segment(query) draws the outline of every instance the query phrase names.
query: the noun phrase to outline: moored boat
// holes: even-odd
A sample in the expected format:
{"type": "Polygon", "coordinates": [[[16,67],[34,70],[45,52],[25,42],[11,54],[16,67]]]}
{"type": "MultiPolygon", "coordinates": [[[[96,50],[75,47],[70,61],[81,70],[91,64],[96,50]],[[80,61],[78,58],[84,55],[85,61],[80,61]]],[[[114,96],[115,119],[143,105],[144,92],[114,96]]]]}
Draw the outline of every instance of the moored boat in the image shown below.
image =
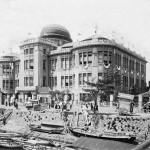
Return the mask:
{"type": "Polygon", "coordinates": [[[41,132],[55,134],[59,134],[63,132],[64,128],[64,126],[60,126],[54,127],[55,126],[49,127],[50,126],[45,126],[41,124],[42,125],[29,125],[29,126],[31,130],[41,132]]]}
{"type": "Polygon", "coordinates": [[[65,126],[62,124],[52,124],[47,122],[43,122],[42,121],[41,126],[45,127],[54,128],[61,128],[65,126]]]}
{"type": "Polygon", "coordinates": [[[22,146],[19,144],[15,142],[11,139],[5,138],[0,138],[0,147],[2,148],[3,146],[3,148],[16,149],[14,150],[18,149],[22,149],[22,146]]]}
{"type": "Polygon", "coordinates": [[[136,135],[134,135],[129,133],[121,132],[112,132],[108,131],[110,132],[102,131],[104,132],[100,132],[97,130],[92,130],[84,128],[69,128],[72,134],[79,137],[83,136],[86,137],[101,138],[106,139],[121,140],[127,140],[127,141],[129,140],[134,141],[136,139],[136,135]]]}
{"type": "Polygon", "coordinates": [[[31,139],[16,138],[13,138],[12,140],[21,145],[22,145],[23,149],[26,150],[32,150],[30,149],[35,150],[51,150],[52,146],[53,148],[58,147],[59,147],[59,145],[55,145],[52,140],[40,140],[42,139],[32,137],[31,139]]]}

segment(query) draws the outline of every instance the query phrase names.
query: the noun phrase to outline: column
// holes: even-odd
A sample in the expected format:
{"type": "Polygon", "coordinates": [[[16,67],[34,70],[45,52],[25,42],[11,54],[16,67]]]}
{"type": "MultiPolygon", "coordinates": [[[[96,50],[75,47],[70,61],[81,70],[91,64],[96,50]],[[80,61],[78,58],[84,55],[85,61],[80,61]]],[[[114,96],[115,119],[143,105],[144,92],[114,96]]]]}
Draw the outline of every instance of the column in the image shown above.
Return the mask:
{"type": "Polygon", "coordinates": [[[110,97],[110,108],[112,108],[113,104],[113,94],[111,94],[110,97]]]}
{"type": "Polygon", "coordinates": [[[142,106],[142,95],[140,94],[139,93],[138,98],[139,110],[141,110],[142,106]]]}

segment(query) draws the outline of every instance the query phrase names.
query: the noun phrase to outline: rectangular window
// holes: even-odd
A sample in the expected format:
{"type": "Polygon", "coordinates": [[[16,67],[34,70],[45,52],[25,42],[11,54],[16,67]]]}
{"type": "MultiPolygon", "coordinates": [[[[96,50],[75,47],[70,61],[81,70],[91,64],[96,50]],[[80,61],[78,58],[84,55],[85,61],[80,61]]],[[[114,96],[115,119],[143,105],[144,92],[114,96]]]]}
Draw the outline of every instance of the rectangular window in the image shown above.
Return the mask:
{"type": "Polygon", "coordinates": [[[57,85],[57,77],[54,77],[55,85],[56,87],[57,85]]]}
{"type": "Polygon", "coordinates": [[[91,64],[92,62],[92,52],[88,52],[88,64],[91,64]]]}
{"type": "Polygon", "coordinates": [[[66,67],[64,68],[69,69],[69,58],[64,59],[66,60],[66,67]]]}
{"type": "Polygon", "coordinates": [[[10,80],[10,89],[13,89],[13,80],[10,80]]]}
{"type": "Polygon", "coordinates": [[[87,81],[91,81],[92,77],[92,73],[88,73],[87,76],[87,81]]]}
{"type": "Polygon", "coordinates": [[[136,85],[138,89],[139,87],[139,79],[137,77],[136,81],[136,85]]]}
{"type": "Polygon", "coordinates": [[[7,81],[3,80],[3,89],[7,88],[6,87],[6,82],[7,81]]]}
{"type": "Polygon", "coordinates": [[[46,85],[46,77],[43,77],[43,87],[47,86],[46,85]]]}
{"type": "Polygon", "coordinates": [[[82,74],[79,74],[79,85],[82,85],[82,74]]]}
{"type": "Polygon", "coordinates": [[[28,49],[26,49],[26,55],[28,55],[28,49]]]}
{"type": "Polygon", "coordinates": [[[33,54],[33,50],[35,49],[31,48],[29,50],[30,55],[31,54],[33,54]]]}
{"type": "Polygon", "coordinates": [[[87,79],[86,73],[83,73],[83,85],[87,84],[84,82],[88,80],[87,79]]]}
{"type": "Polygon", "coordinates": [[[29,60],[25,60],[24,63],[24,70],[30,69],[29,68],[29,60]]]}
{"type": "Polygon", "coordinates": [[[73,85],[75,85],[75,73],[73,76],[73,85]]]}
{"type": "Polygon", "coordinates": [[[65,59],[63,58],[61,58],[61,68],[64,69],[65,69],[65,59]]]}
{"type": "Polygon", "coordinates": [[[64,80],[64,76],[61,76],[61,87],[62,87],[66,86],[63,84],[65,83],[64,80]]]}
{"type": "Polygon", "coordinates": [[[33,86],[33,77],[30,77],[29,80],[29,86],[33,86]]]}
{"type": "Polygon", "coordinates": [[[69,76],[69,86],[72,86],[73,82],[72,76],[69,76]]]}
{"type": "Polygon", "coordinates": [[[79,65],[82,65],[82,53],[79,53],[79,65]]]}
{"type": "Polygon", "coordinates": [[[73,60],[71,56],[69,59],[69,68],[72,68],[73,66],[73,60]]]}
{"type": "Polygon", "coordinates": [[[103,63],[103,52],[102,51],[98,51],[98,63],[101,64],[103,63]]]}
{"type": "Polygon", "coordinates": [[[134,71],[134,60],[130,60],[130,71],[134,71]]]}
{"type": "Polygon", "coordinates": [[[26,77],[26,86],[30,85],[29,84],[29,79],[30,78],[26,77]]]}
{"type": "Polygon", "coordinates": [[[28,86],[29,84],[29,78],[28,77],[24,77],[24,86],[28,86]]]}
{"type": "Polygon", "coordinates": [[[18,74],[19,72],[19,64],[16,64],[15,67],[15,73],[18,74]]]}
{"type": "Polygon", "coordinates": [[[69,86],[69,80],[68,76],[65,76],[65,85],[66,87],[69,86]]]}
{"type": "Polygon", "coordinates": [[[83,54],[83,64],[86,65],[87,63],[87,53],[85,51],[83,54]]]}
{"type": "Polygon", "coordinates": [[[31,59],[29,60],[30,64],[30,69],[34,69],[33,63],[33,59],[31,59]]]}
{"type": "Polygon", "coordinates": [[[134,78],[132,77],[130,77],[130,87],[133,87],[134,85],[134,78]]]}
{"type": "Polygon", "coordinates": [[[57,67],[57,60],[56,58],[54,63],[55,71],[57,67]]]}
{"type": "Polygon", "coordinates": [[[43,49],[43,53],[45,56],[46,52],[46,49],[43,49]]]}
{"type": "Polygon", "coordinates": [[[45,72],[46,68],[46,60],[43,60],[43,69],[45,72]]]}
{"type": "Polygon", "coordinates": [[[6,89],[9,89],[9,84],[10,80],[6,80],[6,89]]]}
{"type": "Polygon", "coordinates": [[[144,66],[145,65],[141,64],[141,73],[144,74],[144,66]]]}
{"type": "Polygon", "coordinates": [[[136,62],[136,72],[139,72],[140,70],[140,63],[138,62],[136,62]]]}
{"type": "Polygon", "coordinates": [[[51,64],[52,66],[51,67],[54,72],[55,69],[55,65],[54,60],[51,60],[51,64]]]}
{"type": "Polygon", "coordinates": [[[19,80],[15,80],[15,87],[19,87],[19,80]]]}
{"type": "Polygon", "coordinates": [[[127,57],[123,57],[123,67],[126,69],[128,69],[128,58],[127,57]]]}

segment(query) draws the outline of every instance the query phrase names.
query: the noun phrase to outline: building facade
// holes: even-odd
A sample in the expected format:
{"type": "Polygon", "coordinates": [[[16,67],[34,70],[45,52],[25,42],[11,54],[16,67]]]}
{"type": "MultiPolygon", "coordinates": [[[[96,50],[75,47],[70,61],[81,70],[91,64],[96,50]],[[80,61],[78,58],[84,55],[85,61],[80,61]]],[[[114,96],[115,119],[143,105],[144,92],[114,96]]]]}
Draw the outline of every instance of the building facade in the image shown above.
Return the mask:
{"type": "MultiPolygon", "coordinates": [[[[112,40],[96,35],[93,36],[81,41],[72,42],[69,31],[64,27],[59,25],[50,25],[42,29],[41,33],[39,38],[28,39],[22,42],[20,46],[20,54],[14,55],[11,54],[1,57],[0,64],[0,83],[1,91],[3,94],[3,104],[5,100],[9,101],[13,96],[21,101],[27,101],[30,99],[38,99],[41,90],[42,92],[45,87],[45,91],[49,90],[60,90],[69,91],[70,97],[74,102],[75,104],[79,104],[82,96],[87,93],[82,88],[88,88],[84,81],[97,81],[98,78],[102,78],[105,74],[113,70],[117,70],[120,74],[123,80],[123,86],[129,91],[131,87],[135,85],[140,88],[144,87],[146,79],[146,62],[145,58],[126,48],[112,40]],[[9,90],[5,90],[9,86],[9,90]]],[[[51,97],[49,93],[49,97],[45,98],[49,100],[49,104],[51,101],[51,97]]]]}

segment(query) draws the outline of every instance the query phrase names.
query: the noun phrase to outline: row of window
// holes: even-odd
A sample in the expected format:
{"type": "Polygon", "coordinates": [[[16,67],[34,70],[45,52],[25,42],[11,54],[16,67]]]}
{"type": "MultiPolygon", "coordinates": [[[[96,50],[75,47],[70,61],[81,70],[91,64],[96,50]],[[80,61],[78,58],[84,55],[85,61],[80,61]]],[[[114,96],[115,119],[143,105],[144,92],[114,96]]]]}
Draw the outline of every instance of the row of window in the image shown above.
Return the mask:
{"type": "Polygon", "coordinates": [[[34,48],[28,48],[30,49],[25,49],[24,51],[24,55],[27,55],[35,53],[34,52],[34,48]]]}
{"type": "Polygon", "coordinates": [[[70,87],[75,84],[75,75],[71,76],[61,76],[61,87],[70,87]]]}
{"type": "Polygon", "coordinates": [[[3,74],[5,74],[9,75],[13,74],[13,63],[9,63],[7,64],[3,64],[2,68],[3,70],[3,74]]]}
{"type": "MultiPolygon", "coordinates": [[[[124,56],[123,59],[124,60],[121,60],[121,55],[117,53],[115,55],[115,64],[118,66],[124,65],[123,66],[123,68],[128,69],[128,67],[130,71],[134,71],[135,69],[134,60],[131,59],[128,65],[128,58],[124,56]],[[123,61],[123,65],[122,62],[120,61],[123,61]]],[[[98,51],[98,64],[101,65],[102,65],[103,62],[106,66],[112,63],[112,52],[110,51],[98,51]]],[[[79,53],[79,65],[84,65],[93,63],[92,62],[92,52],[82,52],[84,53],[79,53]]],[[[75,58],[73,60],[72,56],[71,58],[61,58],[61,68],[64,69],[68,69],[74,66],[75,58]]],[[[56,70],[57,63],[57,59],[54,59],[50,60],[50,70],[56,70]]],[[[136,62],[136,71],[139,72],[140,70],[140,63],[138,62],[136,62]]],[[[141,73],[144,73],[144,66],[145,65],[141,64],[141,73]]]]}
{"type": "Polygon", "coordinates": [[[92,79],[92,73],[83,73],[79,74],[79,85],[86,85],[85,81],[91,81],[92,79]]]}
{"type": "MultiPolygon", "coordinates": [[[[128,62],[128,58],[127,57],[123,57],[123,64],[123,68],[128,69],[129,67],[129,71],[134,71],[135,70],[135,66],[136,68],[136,72],[140,72],[140,63],[138,62],[136,62],[136,67],[135,64],[135,63],[133,59],[130,59],[129,61],[129,65],[128,62]]],[[[121,66],[122,65],[121,62],[121,55],[117,53],[115,55],[115,64],[119,66],[121,66]]],[[[144,66],[145,65],[141,64],[141,73],[144,73],[144,66]]]]}
{"type": "Polygon", "coordinates": [[[56,70],[57,66],[57,59],[54,59],[50,60],[50,70],[54,70],[52,71],[56,70]]]}
{"type": "Polygon", "coordinates": [[[30,69],[34,69],[34,64],[33,59],[28,59],[30,60],[25,60],[24,63],[24,70],[30,69]]]}
{"type": "Polygon", "coordinates": [[[72,57],[67,57],[69,58],[61,58],[61,68],[64,69],[68,69],[72,68],[73,64],[72,65],[73,61],[72,63],[72,57]]]}
{"type": "Polygon", "coordinates": [[[57,86],[57,77],[50,77],[49,80],[49,85],[50,87],[54,87],[57,86]]]}
{"type": "Polygon", "coordinates": [[[3,80],[3,89],[8,90],[12,90],[13,88],[13,80],[3,80]]]}
{"type": "Polygon", "coordinates": [[[88,64],[91,64],[92,62],[92,51],[88,52],[85,52],[79,53],[79,65],[84,65],[84,66],[88,64]]]}
{"type": "Polygon", "coordinates": [[[34,78],[32,77],[24,77],[24,86],[34,86],[34,81],[33,83],[34,78]]]}

